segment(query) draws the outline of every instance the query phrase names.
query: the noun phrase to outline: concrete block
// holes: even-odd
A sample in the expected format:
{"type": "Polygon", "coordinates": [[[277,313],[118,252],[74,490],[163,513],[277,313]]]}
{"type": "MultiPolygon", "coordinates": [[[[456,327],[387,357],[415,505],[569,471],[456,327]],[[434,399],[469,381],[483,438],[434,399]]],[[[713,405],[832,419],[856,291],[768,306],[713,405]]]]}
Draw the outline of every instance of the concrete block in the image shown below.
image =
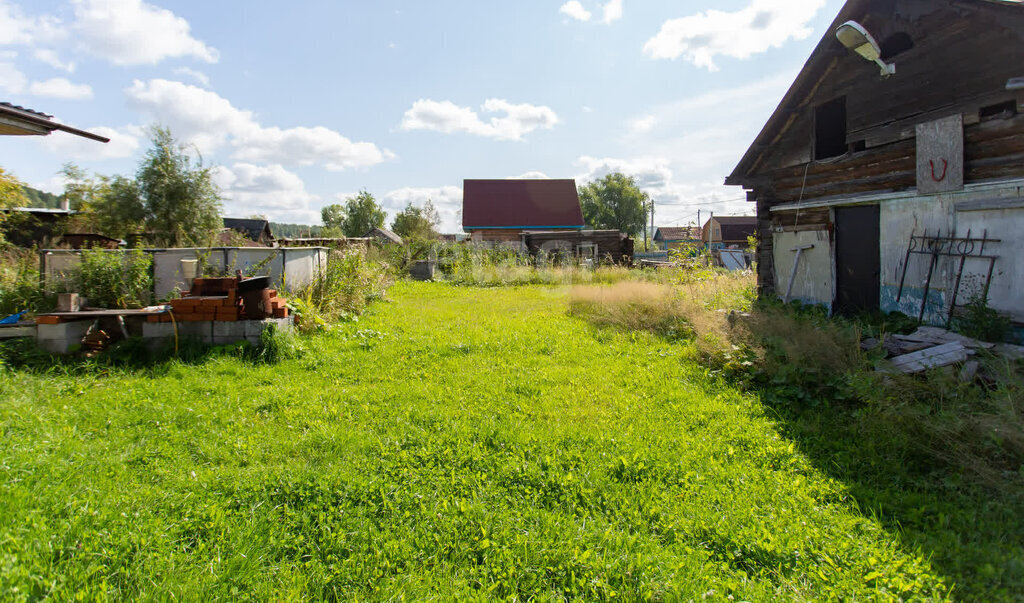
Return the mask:
{"type": "Polygon", "coordinates": [[[142,324],[143,337],[147,339],[174,338],[174,325],[171,323],[151,323],[147,322],[142,324]]]}
{"type": "Polygon", "coordinates": [[[236,341],[245,337],[247,331],[245,321],[228,322],[224,321],[215,321],[212,327],[212,335],[215,341],[219,339],[232,338],[236,341]]]}
{"type": "Polygon", "coordinates": [[[227,345],[239,343],[248,340],[243,336],[213,336],[213,345],[227,345]]]}
{"type": "Polygon", "coordinates": [[[43,349],[52,354],[66,354],[70,352],[72,347],[80,345],[82,339],[94,321],[88,320],[66,322],[54,325],[37,324],[37,343],[43,349]]]}
{"type": "Polygon", "coordinates": [[[199,339],[206,343],[212,343],[213,339],[213,325],[214,321],[198,321],[196,322],[190,322],[178,323],[178,328],[179,338],[186,337],[194,337],[199,339]]]}

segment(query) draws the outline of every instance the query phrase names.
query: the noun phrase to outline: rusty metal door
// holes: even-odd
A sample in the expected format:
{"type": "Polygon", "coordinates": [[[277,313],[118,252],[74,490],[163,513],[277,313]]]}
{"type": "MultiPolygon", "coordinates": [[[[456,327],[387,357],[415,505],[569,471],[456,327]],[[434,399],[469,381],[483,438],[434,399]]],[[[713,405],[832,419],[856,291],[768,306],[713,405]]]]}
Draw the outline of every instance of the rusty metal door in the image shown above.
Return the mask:
{"type": "Polygon", "coordinates": [[[835,311],[847,315],[863,312],[879,311],[880,305],[880,208],[876,205],[835,208],[835,236],[836,288],[835,311]]]}

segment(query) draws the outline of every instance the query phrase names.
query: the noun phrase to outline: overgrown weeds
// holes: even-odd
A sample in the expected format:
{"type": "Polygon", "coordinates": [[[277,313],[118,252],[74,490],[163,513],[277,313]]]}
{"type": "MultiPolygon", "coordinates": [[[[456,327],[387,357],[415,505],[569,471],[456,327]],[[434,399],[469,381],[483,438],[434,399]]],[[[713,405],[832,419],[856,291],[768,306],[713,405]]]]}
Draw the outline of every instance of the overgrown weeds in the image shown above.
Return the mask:
{"type": "Polygon", "coordinates": [[[368,261],[364,249],[353,247],[342,250],[331,251],[325,266],[313,278],[309,284],[295,292],[291,299],[292,309],[296,317],[296,323],[300,330],[307,332],[324,328],[328,325],[360,315],[371,301],[384,299],[392,281],[385,265],[368,261]]]}
{"type": "Polygon", "coordinates": [[[803,413],[837,412],[854,414],[854,423],[877,440],[890,440],[902,454],[921,458],[920,464],[941,467],[971,482],[998,488],[1006,486],[1007,475],[1024,479],[1024,406],[1024,372],[1020,365],[993,357],[981,357],[983,374],[991,376],[985,385],[962,381],[957,370],[945,368],[914,376],[893,376],[873,371],[873,357],[859,348],[864,327],[881,336],[892,330],[904,330],[914,321],[886,315],[873,325],[829,317],[822,308],[761,302],[750,304],[753,282],[742,277],[726,276],[672,286],[640,283],[623,283],[608,287],[578,287],[572,291],[570,312],[597,325],[647,331],[670,337],[691,339],[698,356],[713,372],[760,395],[764,401],[791,417],[803,417],[803,413]]]}
{"type": "Polygon", "coordinates": [[[139,249],[124,251],[109,251],[96,248],[83,250],[80,257],[80,263],[72,269],[64,286],[70,291],[74,291],[87,298],[90,306],[102,308],[141,308],[151,303],[153,287],[152,264],[152,256],[139,249]]]}
{"type": "Polygon", "coordinates": [[[40,280],[38,255],[32,250],[11,248],[0,251],[0,318],[22,311],[34,312],[47,311],[53,308],[56,302],[55,295],[44,288],[40,280]]]}

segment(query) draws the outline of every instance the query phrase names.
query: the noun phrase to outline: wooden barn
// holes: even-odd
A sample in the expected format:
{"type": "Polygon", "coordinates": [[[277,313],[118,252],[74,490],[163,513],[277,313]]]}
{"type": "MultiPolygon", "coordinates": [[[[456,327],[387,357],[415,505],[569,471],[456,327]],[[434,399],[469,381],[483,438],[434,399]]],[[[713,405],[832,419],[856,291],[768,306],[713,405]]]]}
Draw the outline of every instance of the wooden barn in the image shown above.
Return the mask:
{"type": "Polygon", "coordinates": [[[701,229],[703,243],[706,248],[714,250],[733,247],[748,248],[748,238],[756,235],[757,225],[757,218],[753,216],[712,216],[701,229]]]}
{"type": "Polygon", "coordinates": [[[762,292],[824,305],[838,312],[900,311],[936,324],[946,323],[957,306],[980,294],[993,307],[1024,323],[1024,254],[1020,254],[1024,216],[1024,3],[998,0],[848,0],[776,110],[725,183],[744,187],[757,208],[759,286],[762,292]]]}
{"type": "Polygon", "coordinates": [[[660,227],[656,229],[653,240],[658,249],[666,251],[677,249],[688,246],[701,245],[701,228],[698,226],[690,226],[688,227],[660,227]]]}
{"type": "Polygon", "coordinates": [[[472,241],[519,243],[523,232],[584,230],[584,221],[575,181],[570,179],[559,180],[547,179],[509,180],[465,180],[463,194],[463,229],[470,234],[472,241]]]}

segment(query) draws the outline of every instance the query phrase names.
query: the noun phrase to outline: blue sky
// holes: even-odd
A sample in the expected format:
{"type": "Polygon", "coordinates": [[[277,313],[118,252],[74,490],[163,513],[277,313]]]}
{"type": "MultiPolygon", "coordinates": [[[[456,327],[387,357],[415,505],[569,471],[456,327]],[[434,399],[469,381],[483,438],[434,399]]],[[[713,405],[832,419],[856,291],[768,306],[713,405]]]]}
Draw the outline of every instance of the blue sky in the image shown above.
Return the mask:
{"type": "Polygon", "coordinates": [[[112,137],[106,146],[58,132],[48,137],[0,138],[0,165],[28,183],[55,193],[63,188],[57,172],[67,160],[101,174],[131,174],[147,147],[145,126],[158,122],[197,148],[216,169],[228,216],[264,214],[278,221],[319,223],[319,209],[366,188],[393,214],[409,202],[419,204],[430,198],[440,208],[445,232],[458,231],[463,178],[552,177],[590,181],[614,170],[634,175],[656,201],[657,225],[687,224],[703,213],[753,213],[741,190],[721,183],[760,129],[842,4],[839,0],[597,0],[508,2],[456,0],[292,1],[0,0],[0,99],[53,114],[63,122],[112,137]]]}

